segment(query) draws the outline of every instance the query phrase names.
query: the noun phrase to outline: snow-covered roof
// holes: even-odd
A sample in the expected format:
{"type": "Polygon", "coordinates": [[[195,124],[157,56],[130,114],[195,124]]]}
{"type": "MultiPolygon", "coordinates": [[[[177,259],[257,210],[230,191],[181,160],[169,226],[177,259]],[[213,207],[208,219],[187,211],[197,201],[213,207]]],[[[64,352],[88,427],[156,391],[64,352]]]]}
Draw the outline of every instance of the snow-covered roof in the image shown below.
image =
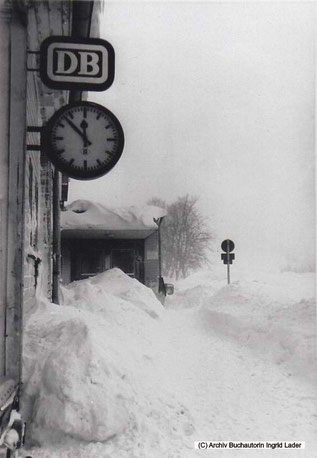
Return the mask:
{"type": "Polygon", "coordinates": [[[141,207],[111,208],[98,203],[85,200],[76,200],[66,207],[66,211],[62,212],[61,217],[61,225],[63,238],[77,237],[82,238],[105,238],[109,237],[116,238],[135,238],[143,239],[159,228],[155,221],[167,215],[166,211],[156,206],[146,205],[141,207]]]}

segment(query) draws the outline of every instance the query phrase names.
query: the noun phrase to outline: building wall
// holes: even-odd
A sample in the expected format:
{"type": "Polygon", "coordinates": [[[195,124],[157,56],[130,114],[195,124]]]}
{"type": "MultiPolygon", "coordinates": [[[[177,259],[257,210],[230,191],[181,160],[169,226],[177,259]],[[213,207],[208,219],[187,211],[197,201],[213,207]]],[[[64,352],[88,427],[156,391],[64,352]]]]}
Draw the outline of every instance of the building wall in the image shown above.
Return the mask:
{"type": "MultiPolygon", "coordinates": [[[[145,239],[140,240],[118,239],[98,239],[68,238],[62,238],[62,281],[65,286],[73,281],[81,280],[90,276],[104,271],[115,266],[113,256],[114,250],[133,250],[134,262],[134,277],[142,283],[151,288],[159,300],[164,304],[165,297],[164,280],[160,277],[159,264],[159,256],[158,231],[155,232],[145,239]],[[84,266],[94,266],[90,272],[86,272],[84,266]]],[[[121,267],[124,272],[125,270],[121,267]]]]}
{"type": "Polygon", "coordinates": [[[37,53],[41,43],[48,35],[69,35],[71,28],[71,1],[47,1],[45,2],[30,2],[27,13],[27,44],[29,52],[28,57],[27,88],[27,149],[25,159],[25,184],[24,207],[25,226],[24,235],[24,283],[23,294],[24,312],[28,313],[36,305],[36,296],[40,294],[50,299],[52,292],[52,211],[53,189],[52,183],[53,167],[41,152],[31,146],[40,144],[40,133],[32,131],[34,127],[41,127],[52,115],[58,109],[67,103],[68,96],[67,92],[51,90],[42,84],[38,72],[33,70],[39,68],[39,59],[37,53]]]}
{"type": "Polygon", "coordinates": [[[145,277],[145,285],[150,287],[157,292],[158,288],[159,266],[158,239],[158,232],[156,231],[148,237],[145,241],[144,267],[145,277]]]}
{"type": "Polygon", "coordinates": [[[10,91],[9,84],[10,54],[10,33],[11,7],[1,0],[0,7],[0,27],[1,31],[0,50],[0,59],[1,63],[0,74],[0,95],[1,99],[0,106],[0,335],[2,338],[0,340],[0,374],[3,375],[5,368],[5,344],[4,339],[5,331],[4,327],[5,323],[5,317],[7,306],[7,257],[8,253],[7,248],[8,202],[9,158],[9,95],[10,91]]]}
{"type": "Polygon", "coordinates": [[[71,251],[70,247],[66,244],[62,245],[62,273],[61,277],[63,285],[67,285],[72,282],[71,275],[71,251]]]}
{"type": "Polygon", "coordinates": [[[52,207],[52,167],[39,151],[33,150],[30,145],[40,145],[40,134],[34,132],[26,134],[28,127],[40,127],[59,107],[67,102],[67,94],[49,90],[42,85],[37,70],[39,62],[38,55],[28,51],[38,52],[41,41],[51,34],[70,34],[71,26],[71,1],[11,1],[0,0],[0,25],[1,29],[0,52],[1,63],[0,72],[0,274],[0,376],[5,374],[16,377],[20,374],[22,347],[23,314],[29,312],[34,307],[37,293],[51,298],[51,275],[52,253],[51,229],[52,207]]]}
{"type": "Polygon", "coordinates": [[[6,323],[6,375],[16,376],[20,373],[22,348],[22,330],[23,326],[22,313],[23,258],[24,222],[24,182],[25,160],[25,128],[26,106],[26,37],[25,14],[20,10],[13,7],[10,30],[10,87],[9,138],[8,203],[8,222],[7,245],[8,249],[7,270],[7,300],[6,323]]]}
{"type": "Polygon", "coordinates": [[[33,128],[41,128],[56,110],[67,103],[69,95],[66,91],[55,91],[43,86],[39,76],[39,50],[41,42],[50,35],[71,35],[72,25],[72,0],[0,0],[0,26],[1,30],[0,51],[0,235],[0,376],[7,374],[16,378],[21,373],[23,340],[22,335],[24,314],[32,311],[38,295],[52,298],[52,233],[53,167],[39,149],[40,133],[33,128]]]}
{"type": "Polygon", "coordinates": [[[62,280],[64,284],[85,278],[82,274],[83,266],[93,265],[91,273],[99,273],[112,267],[114,262],[113,257],[113,250],[133,250],[134,262],[134,269],[135,277],[142,282],[144,282],[143,266],[144,254],[144,240],[120,240],[84,239],[62,239],[62,280]]]}

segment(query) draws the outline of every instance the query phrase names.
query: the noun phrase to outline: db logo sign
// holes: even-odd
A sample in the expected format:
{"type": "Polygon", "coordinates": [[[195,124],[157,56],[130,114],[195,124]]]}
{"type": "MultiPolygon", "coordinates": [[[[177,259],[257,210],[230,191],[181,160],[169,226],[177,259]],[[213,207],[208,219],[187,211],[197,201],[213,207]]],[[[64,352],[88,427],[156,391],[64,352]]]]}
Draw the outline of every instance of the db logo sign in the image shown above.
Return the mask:
{"type": "Polygon", "coordinates": [[[102,39],[90,38],[80,39],[69,37],[57,36],[53,36],[44,40],[41,45],[40,52],[40,73],[43,83],[50,88],[62,90],[71,90],[73,89],[95,91],[103,91],[110,87],[114,78],[114,50],[110,43],[102,39]]]}

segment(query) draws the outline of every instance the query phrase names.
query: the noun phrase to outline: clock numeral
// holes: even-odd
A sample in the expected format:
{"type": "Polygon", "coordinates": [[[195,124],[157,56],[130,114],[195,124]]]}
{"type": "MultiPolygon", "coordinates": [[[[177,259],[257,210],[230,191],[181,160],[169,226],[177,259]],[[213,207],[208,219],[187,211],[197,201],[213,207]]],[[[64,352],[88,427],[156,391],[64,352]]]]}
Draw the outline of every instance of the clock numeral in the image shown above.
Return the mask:
{"type": "Polygon", "coordinates": [[[111,124],[107,124],[109,125],[105,126],[105,129],[107,129],[113,126],[111,124]]]}
{"type": "Polygon", "coordinates": [[[85,119],[87,116],[87,108],[85,107],[83,111],[83,115],[85,119]]]}
{"type": "Polygon", "coordinates": [[[64,137],[57,136],[53,138],[54,141],[61,140],[65,139],[64,138],[64,137]]]}
{"type": "Polygon", "coordinates": [[[115,138],[107,138],[107,141],[117,141],[117,139],[115,138]]]}
{"type": "Polygon", "coordinates": [[[57,154],[61,154],[65,152],[65,149],[60,149],[62,150],[57,150],[56,152],[57,154]]]}
{"type": "Polygon", "coordinates": [[[83,164],[84,162],[84,170],[87,171],[87,160],[84,160],[83,164]]]}
{"type": "Polygon", "coordinates": [[[74,163],[74,159],[72,158],[68,163],[69,167],[70,166],[74,163]]]}
{"type": "Polygon", "coordinates": [[[59,126],[63,128],[65,127],[64,124],[62,124],[61,122],[57,124],[59,126]]]}
{"type": "Polygon", "coordinates": [[[105,154],[109,155],[113,155],[114,153],[114,152],[107,150],[106,149],[105,154]]]}
{"type": "Polygon", "coordinates": [[[98,120],[99,120],[101,116],[101,112],[100,114],[99,112],[96,118],[98,120]]]}
{"type": "Polygon", "coordinates": [[[101,165],[102,167],[102,162],[98,159],[96,161],[100,167],[101,165]]]}
{"type": "Polygon", "coordinates": [[[71,113],[73,112],[68,112],[69,117],[72,119],[74,118],[73,114],[71,113]]]}

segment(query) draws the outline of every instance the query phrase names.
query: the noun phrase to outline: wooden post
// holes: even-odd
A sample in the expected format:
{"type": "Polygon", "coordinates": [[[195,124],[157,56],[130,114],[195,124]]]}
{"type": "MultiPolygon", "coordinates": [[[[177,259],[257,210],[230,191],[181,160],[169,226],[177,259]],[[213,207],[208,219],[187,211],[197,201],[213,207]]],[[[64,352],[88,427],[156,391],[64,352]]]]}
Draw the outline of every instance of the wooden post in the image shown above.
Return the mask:
{"type": "MultiPolygon", "coordinates": [[[[21,16],[21,12],[13,8],[10,34],[11,38],[10,73],[10,116],[10,126],[9,135],[10,139],[9,154],[8,213],[7,250],[7,296],[5,342],[5,374],[16,379],[20,378],[22,373],[22,349],[23,327],[23,293],[22,289],[23,281],[24,249],[24,217],[25,143],[26,95],[26,29],[21,16]]],[[[1,89],[1,98],[5,95],[1,89]]],[[[2,69],[5,64],[1,61],[2,69]]],[[[5,33],[3,29],[2,39],[5,33]]]]}
{"type": "Polygon", "coordinates": [[[55,169],[54,173],[53,184],[53,275],[52,298],[52,302],[59,305],[59,287],[61,271],[61,247],[60,224],[60,175],[59,171],[55,169]]]}
{"type": "Polygon", "coordinates": [[[0,79],[0,93],[1,97],[0,110],[0,340],[0,375],[4,375],[5,367],[5,325],[7,305],[7,258],[8,242],[7,238],[8,234],[8,191],[9,169],[9,97],[10,91],[9,86],[10,64],[10,33],[11,7],[1,2],[0,9],[1,40],[0,45],[0,56],[1,60],[0,79]]]}

